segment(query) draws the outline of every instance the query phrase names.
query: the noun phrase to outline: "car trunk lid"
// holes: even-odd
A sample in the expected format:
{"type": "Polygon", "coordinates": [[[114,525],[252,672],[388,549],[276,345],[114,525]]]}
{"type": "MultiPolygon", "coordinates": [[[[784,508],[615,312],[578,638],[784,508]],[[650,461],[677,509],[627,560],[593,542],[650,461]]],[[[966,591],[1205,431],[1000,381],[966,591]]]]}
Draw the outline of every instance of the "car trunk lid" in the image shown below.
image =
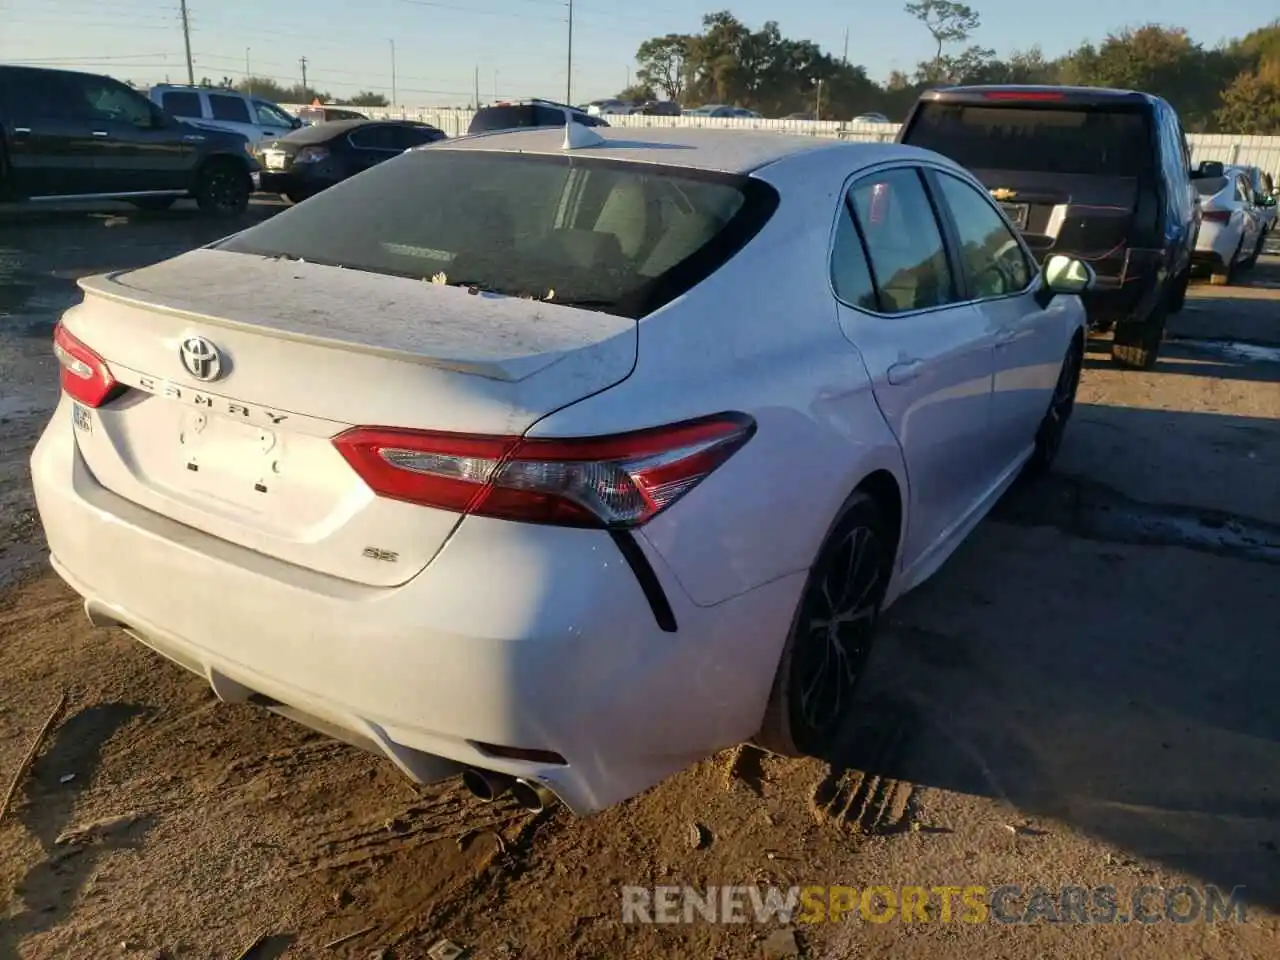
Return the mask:
{"type": "Polygon", "coordinates": [[[425,567],[454,530],[460,515],[376,496],[330,442],[334,435],[359,425],[517,436],[546,414],[626,379],[636,360],[636,321],[551,303],[478,293],[429,282],[203,248],[148,268],[81,280],[86,300],[63,316],[66,330],[101,355],[117,380],[133,389],[86,417],[77,409],[78,441],[87,466],[110,491],[189,526],[280,560],[359,583],[390,587],[405,582],[425,567]]]}

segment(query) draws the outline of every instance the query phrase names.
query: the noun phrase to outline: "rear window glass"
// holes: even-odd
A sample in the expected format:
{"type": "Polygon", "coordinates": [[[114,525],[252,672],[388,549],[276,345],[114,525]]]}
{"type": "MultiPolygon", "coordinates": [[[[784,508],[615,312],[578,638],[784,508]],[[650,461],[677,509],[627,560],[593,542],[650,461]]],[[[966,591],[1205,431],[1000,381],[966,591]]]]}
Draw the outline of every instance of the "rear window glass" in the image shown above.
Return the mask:
{"type": "Polygon", "coordinates": [[[971,170],[1013,170],[1050,173],[1137,176],[1152,169],[1153,155],[1146,114],[1139,110],[1084,108],[989,106],[932,102],[923,104],[904,139],[908,144],[939,152],[971,170]]]}
{"type": "Polygon", "coordinates": [[[1216,194],[1226,187],[1228,178],[1224,177],[1202,178],[1194,179],[1192,182],[1197,192],[1202,196],[1211,196],[1216,194]]]}
{"type": "Polygon", "coordinates": [[[293,258],[371,272],[469,286],[507,295],[552,300],[624,316],[641,317],[696,285],[730,259],[760,229],[777,206],[777,194],[763,182],[745,177],[579,157],[433,149],[403,154],[216,245],[231,252],[293,258]]]}
{"type": "Polygon", "coordinates": [[[179,91],[173,91],[162,94],[162,106],[174,116],[188,118],[200,118],[202,114],[201,104],[199,94],[195,92],[179,91]]]}

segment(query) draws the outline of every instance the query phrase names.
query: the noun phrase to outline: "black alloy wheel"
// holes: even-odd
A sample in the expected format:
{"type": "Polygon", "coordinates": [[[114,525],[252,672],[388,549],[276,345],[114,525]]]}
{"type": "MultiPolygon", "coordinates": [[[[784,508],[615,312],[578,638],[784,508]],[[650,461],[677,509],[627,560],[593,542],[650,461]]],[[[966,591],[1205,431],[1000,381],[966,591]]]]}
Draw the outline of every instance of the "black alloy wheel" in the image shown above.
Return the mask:
{"type": "Polygon", "coordinates": [[[811,571],[784,650],[765,719],[756,742],[767,750],[786,755],[824,756],[836,743],[843,722],[848,718],[870,654],[892,566],[895,547],[882,512],[872,497],[859,491],[846,504],[811,571]]]}
{"type": "Polygon", "coordinates": [[[1067,426],[1074,408],[1082,370],[1083,352],[1079,339],[1074,339],[1064,360],[1048,408],[1035,437],[1035,449],[1025,469],[1028,474],[1038,476],[1049,472],[1060,451],[1067,426]]]}
{"type": "Polygon", "coordinates": [[[215,161],[206,166],[200,175],[196,191],[197,204],[202,211],[219,216],[229,216],[241,214],[247,209],[252,187],[248,174],[232,163],[224,161],[215,161]]]}

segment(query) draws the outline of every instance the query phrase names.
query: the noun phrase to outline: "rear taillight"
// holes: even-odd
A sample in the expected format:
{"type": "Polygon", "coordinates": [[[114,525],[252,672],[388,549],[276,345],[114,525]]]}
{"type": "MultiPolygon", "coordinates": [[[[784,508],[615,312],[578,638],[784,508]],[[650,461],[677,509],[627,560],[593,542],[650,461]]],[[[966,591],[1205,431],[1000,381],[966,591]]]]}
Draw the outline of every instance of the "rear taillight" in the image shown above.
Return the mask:
{"type": "Polygon", "coordinates": [[[461,513],[536,523],[581,527],[629,528],[642,525],[689,492],[738,450],[755,432],[754,420],[742,414],[727,413],[666,426],[607,437],[556,439],[481,436],[387,428],[357,427],[334,438],[335,447],[376,494],[386,497],[461,513]]]}
{"type": "Polygon", "coordinates": [[[1215,222],[1224,223],[1229,222],[1231,215],[1231,211],[1212,209],[1206,209],[1202,211],[1202,220],[1209,222],[1215,222]]]}
{"type": "Polygon", "coordinates": [[[114,379],[104,359],[67,331],[60,321],[55,328],[53,343],[55,355],[61,366],[61,385],[63,390],[74,399],[90,407],[99,407],[124,391],[125,387],[114,379]]]}

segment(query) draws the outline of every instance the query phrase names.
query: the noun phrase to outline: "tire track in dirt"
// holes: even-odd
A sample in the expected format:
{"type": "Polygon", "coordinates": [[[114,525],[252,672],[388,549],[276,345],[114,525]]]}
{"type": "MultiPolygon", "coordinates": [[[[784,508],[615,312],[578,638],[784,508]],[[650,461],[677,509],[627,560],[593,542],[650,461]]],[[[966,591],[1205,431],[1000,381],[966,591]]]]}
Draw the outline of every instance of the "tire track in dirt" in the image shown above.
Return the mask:
{"type": "Polygon", "coordinates": [[[812,811],[819,822],[869,835],[889,835],[909,831],[918,810],[921,787],[887,772],[901,767],[914,726],[912,719],[903,708],[892,705],[869,705],[856,713],[867,718],[845,733],[842,742],[848,750],[840,750],[830,764],[826,774],[812,790],[810,802],[812,811]]]}

